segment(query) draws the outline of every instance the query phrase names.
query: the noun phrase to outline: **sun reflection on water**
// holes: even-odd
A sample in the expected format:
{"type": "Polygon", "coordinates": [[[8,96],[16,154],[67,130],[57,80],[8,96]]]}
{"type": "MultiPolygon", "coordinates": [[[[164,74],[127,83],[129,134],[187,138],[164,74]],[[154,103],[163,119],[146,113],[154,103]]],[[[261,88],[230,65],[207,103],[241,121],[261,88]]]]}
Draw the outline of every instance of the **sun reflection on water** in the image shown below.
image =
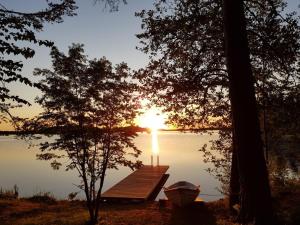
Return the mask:
{"type": "Polygon", "coordinates": [[[152,143],[152,154],[155,156],[159,155],[159,151],[158,136],[158,130],[156,129],[151,129],[152,143]]]}

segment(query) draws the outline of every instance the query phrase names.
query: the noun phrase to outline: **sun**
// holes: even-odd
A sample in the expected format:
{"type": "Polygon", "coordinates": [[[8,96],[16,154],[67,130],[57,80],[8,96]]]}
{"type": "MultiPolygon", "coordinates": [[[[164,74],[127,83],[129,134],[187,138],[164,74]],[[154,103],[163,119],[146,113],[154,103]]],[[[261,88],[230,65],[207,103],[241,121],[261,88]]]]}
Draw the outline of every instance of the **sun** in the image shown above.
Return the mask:
{"type": "Polygon", "coordinates": [[[155,108],[151,108],[137,118],[136,123],[137,121],[138,126],[145,128],[150,128],[151,130],[166,129],[167,127],[165,123],[166,119],[166,116],[162,114],[159,110],[155,108]]]}

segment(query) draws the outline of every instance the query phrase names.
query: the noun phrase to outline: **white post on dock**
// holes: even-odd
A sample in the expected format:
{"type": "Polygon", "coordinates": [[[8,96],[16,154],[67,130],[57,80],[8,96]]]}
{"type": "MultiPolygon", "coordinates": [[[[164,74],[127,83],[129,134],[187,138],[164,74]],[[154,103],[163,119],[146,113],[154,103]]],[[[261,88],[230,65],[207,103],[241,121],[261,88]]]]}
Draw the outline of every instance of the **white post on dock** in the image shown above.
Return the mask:
{"type": "Polygon", "coordinates": [[[159,155],[157,155],[157,166],[159,166],[159,155]]]}

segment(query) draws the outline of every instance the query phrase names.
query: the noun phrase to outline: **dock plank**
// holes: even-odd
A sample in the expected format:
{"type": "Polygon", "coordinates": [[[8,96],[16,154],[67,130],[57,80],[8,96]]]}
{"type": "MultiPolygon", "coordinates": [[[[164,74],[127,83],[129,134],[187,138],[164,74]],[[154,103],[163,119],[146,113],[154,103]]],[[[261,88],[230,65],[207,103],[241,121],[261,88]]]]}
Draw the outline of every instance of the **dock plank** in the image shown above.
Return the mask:
{"type": "Polygon", "coordinates": [[[102,199],[129,199],[146,200],[150,198],[151,194],[155,191],[165,175],[166,171],[168,170],[169,166],[154,166],[144,165],[139,169],[135,171],[122,180],[118,183],[102,194],[102,199]]]}

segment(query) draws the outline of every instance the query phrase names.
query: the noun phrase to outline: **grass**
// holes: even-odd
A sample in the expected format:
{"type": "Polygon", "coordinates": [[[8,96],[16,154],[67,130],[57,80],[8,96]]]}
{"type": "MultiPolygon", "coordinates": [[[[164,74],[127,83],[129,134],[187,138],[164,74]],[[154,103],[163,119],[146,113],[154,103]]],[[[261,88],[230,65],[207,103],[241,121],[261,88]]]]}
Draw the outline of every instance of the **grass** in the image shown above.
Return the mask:
{"type": "Polygon", "coordinates": [[[41,225],[67,225],[72,224],[76,225],[83,224],[88,219],[88,215],[84,205],[80,202],[57,201],[49,203],[48,201],[44,202],[30,199],[9,200],[1,199],[0,202],[0,224],[3,225],[41,225]]]}
{"type": "MultiPolygon", "coordinates": [[[[104,204],[100,213],[101,219],[98,225],[186,225],[196,225],[200,224],[211,225],[233,225],[224,206],[225,201],[218,201],[218,202],[199,205],[194,205],[188,208],[184,209],[173,207],[169,204],[165,206],[160,206],[158,202],[153,202],[138,204],[104,204]]],[[[33,201],[30,199],[0,199],[0,224],[3,225],[84,225],[88,220],[88,212],[83,201],[56,201],[51,203],[40,201],[33,201]]]]}
{"type": "MultiPolygon", "coordinates": [[[[103,203],[100,213],[101,220],[98,225],[235,225],[234,218],[230,217],[226,207],[228,203],[226,200],[218,200],[218,201],[206,203],[198,203],[186,208],[178,208],[173,206],[168,202],[161,204],[157,202],[150,202],[139,204],[111,204],[103,203]]],[[[0,225],[84,225],[88,221],[89,217],[84,201],[74,200],[75,201],[57,200],[49,193],[39,193],[29,198],[0,198],[0,225]]],[[[281,224],[290,225],[296,225],[300,224],[300,190],[298,182],[290,187],[289,191],[283,190],[277,191],[274,195],[274,208],[277,212],[277,216],[281,224]]]]}

